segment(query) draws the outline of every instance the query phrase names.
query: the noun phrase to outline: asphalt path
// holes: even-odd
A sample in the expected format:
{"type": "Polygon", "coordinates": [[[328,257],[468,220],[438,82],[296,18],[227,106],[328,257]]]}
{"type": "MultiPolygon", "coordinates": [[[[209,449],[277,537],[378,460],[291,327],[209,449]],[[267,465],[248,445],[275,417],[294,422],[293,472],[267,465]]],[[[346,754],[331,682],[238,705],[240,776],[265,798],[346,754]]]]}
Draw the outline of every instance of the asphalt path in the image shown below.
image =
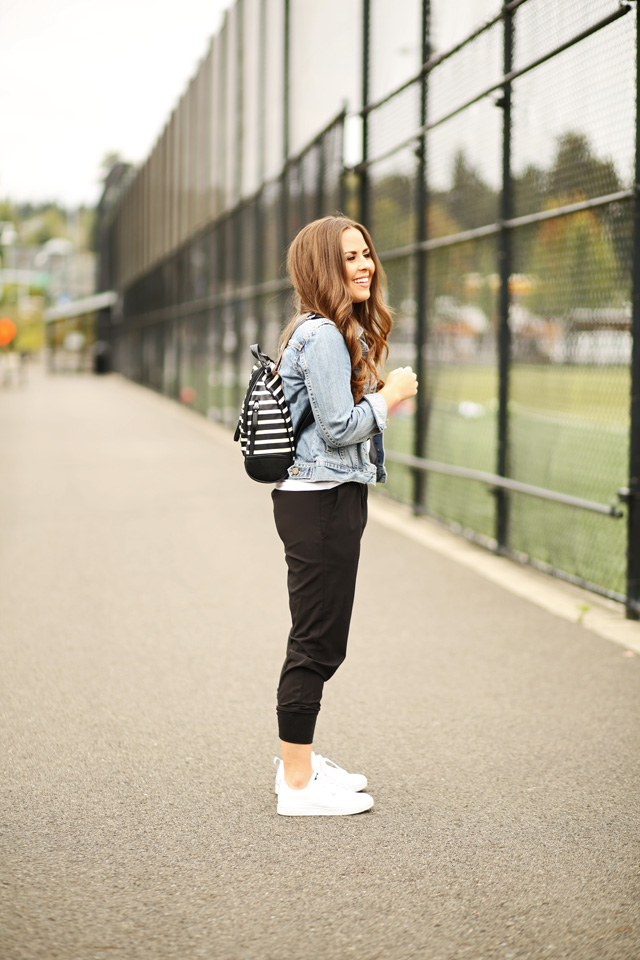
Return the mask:
{"type": "Polygon", "coordinates": [[[341,960],[561,960],[636,960],[640,955],[638,860],[639,655],[553,614],[372,519],[366,528],[348,660],[326,688],[315,748],[352,770],[366,773],[376,805],[370,813],[347,818],[284,818],[276,815],[272,759],[278,748],[274,695],[288,629],[284,558],[273,525],[269,490],[244,478],[239,452],[226,434],[197,415],[115,376],[32,376],[26,388],[0,391],[0,556],[1,714],[0,957],[4,960],[341,960]]]}

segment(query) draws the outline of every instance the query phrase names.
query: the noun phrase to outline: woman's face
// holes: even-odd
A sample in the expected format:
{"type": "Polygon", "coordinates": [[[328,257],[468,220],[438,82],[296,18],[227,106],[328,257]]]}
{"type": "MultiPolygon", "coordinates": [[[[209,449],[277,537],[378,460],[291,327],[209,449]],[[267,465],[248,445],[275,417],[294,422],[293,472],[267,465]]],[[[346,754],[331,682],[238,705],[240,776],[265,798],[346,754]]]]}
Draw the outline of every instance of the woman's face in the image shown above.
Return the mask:
{"type": "Polygon", "coordinates": [[[344,267],[347,286],[354,302],[361,302],[369,299],[371,282],[375,269],[375,265],[370,251],[361,232],[357,229],[351,227],[344,230],[342,234],[342,240],[344,255],[344,267]]]}

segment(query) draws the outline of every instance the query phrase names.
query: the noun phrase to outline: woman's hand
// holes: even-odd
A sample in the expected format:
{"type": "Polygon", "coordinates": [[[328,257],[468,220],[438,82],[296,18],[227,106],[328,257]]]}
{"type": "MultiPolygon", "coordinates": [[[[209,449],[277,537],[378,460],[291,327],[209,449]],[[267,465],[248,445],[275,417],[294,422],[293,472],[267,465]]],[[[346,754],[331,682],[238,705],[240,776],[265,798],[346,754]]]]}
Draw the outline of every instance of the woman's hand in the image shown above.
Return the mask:
{"type": "Polygon", "coordinates": [[[389,410],[400,402],[416,395],[418,387],[417,378],[411,367],[409,366],[395,369],[388,374],[385,385],[379,393],[384,398],[389,410]]]}

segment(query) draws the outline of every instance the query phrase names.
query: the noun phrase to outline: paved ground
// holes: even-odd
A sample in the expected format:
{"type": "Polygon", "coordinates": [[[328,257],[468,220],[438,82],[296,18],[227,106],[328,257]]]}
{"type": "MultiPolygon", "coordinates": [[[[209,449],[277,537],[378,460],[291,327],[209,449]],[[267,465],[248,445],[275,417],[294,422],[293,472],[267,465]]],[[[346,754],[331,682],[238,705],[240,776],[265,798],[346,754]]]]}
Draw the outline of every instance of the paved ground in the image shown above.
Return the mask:
{"type": "Polygon", "coordinates": [[[269,491],[244,478],[238,452],[218,429],[165,400],[115,377],[32,377],[26,389],[0,392],[1,496],[0,500],[1,768],[0,957],[4,960],[212,960],[409,960],[561,960],[636,960],[640,954],[638,859],[638,785],[640,656],[505,589],[501,584],[373,519],[366,532],[349,658],[327,689],[316,747],[347,766],[367,773],[377,805],[371,813],[352,818],[290,819],[276,816],[271,759],[277,748],[273,697],[287,633],[284,562],[271,520],[269,491]]]}

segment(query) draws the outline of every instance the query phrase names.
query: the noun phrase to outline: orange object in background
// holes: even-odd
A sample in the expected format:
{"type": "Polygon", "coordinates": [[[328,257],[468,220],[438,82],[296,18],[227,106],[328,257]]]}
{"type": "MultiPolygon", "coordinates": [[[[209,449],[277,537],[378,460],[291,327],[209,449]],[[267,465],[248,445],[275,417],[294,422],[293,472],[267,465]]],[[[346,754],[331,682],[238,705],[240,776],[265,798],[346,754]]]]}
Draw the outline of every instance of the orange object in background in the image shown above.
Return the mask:
{"type": "Polygon", "coordinates": [[[0,319],[0,346],[5,346],[11,342],[17,333],[17,328],[15,324],[11,319],[5,317],[0,319]]]}

